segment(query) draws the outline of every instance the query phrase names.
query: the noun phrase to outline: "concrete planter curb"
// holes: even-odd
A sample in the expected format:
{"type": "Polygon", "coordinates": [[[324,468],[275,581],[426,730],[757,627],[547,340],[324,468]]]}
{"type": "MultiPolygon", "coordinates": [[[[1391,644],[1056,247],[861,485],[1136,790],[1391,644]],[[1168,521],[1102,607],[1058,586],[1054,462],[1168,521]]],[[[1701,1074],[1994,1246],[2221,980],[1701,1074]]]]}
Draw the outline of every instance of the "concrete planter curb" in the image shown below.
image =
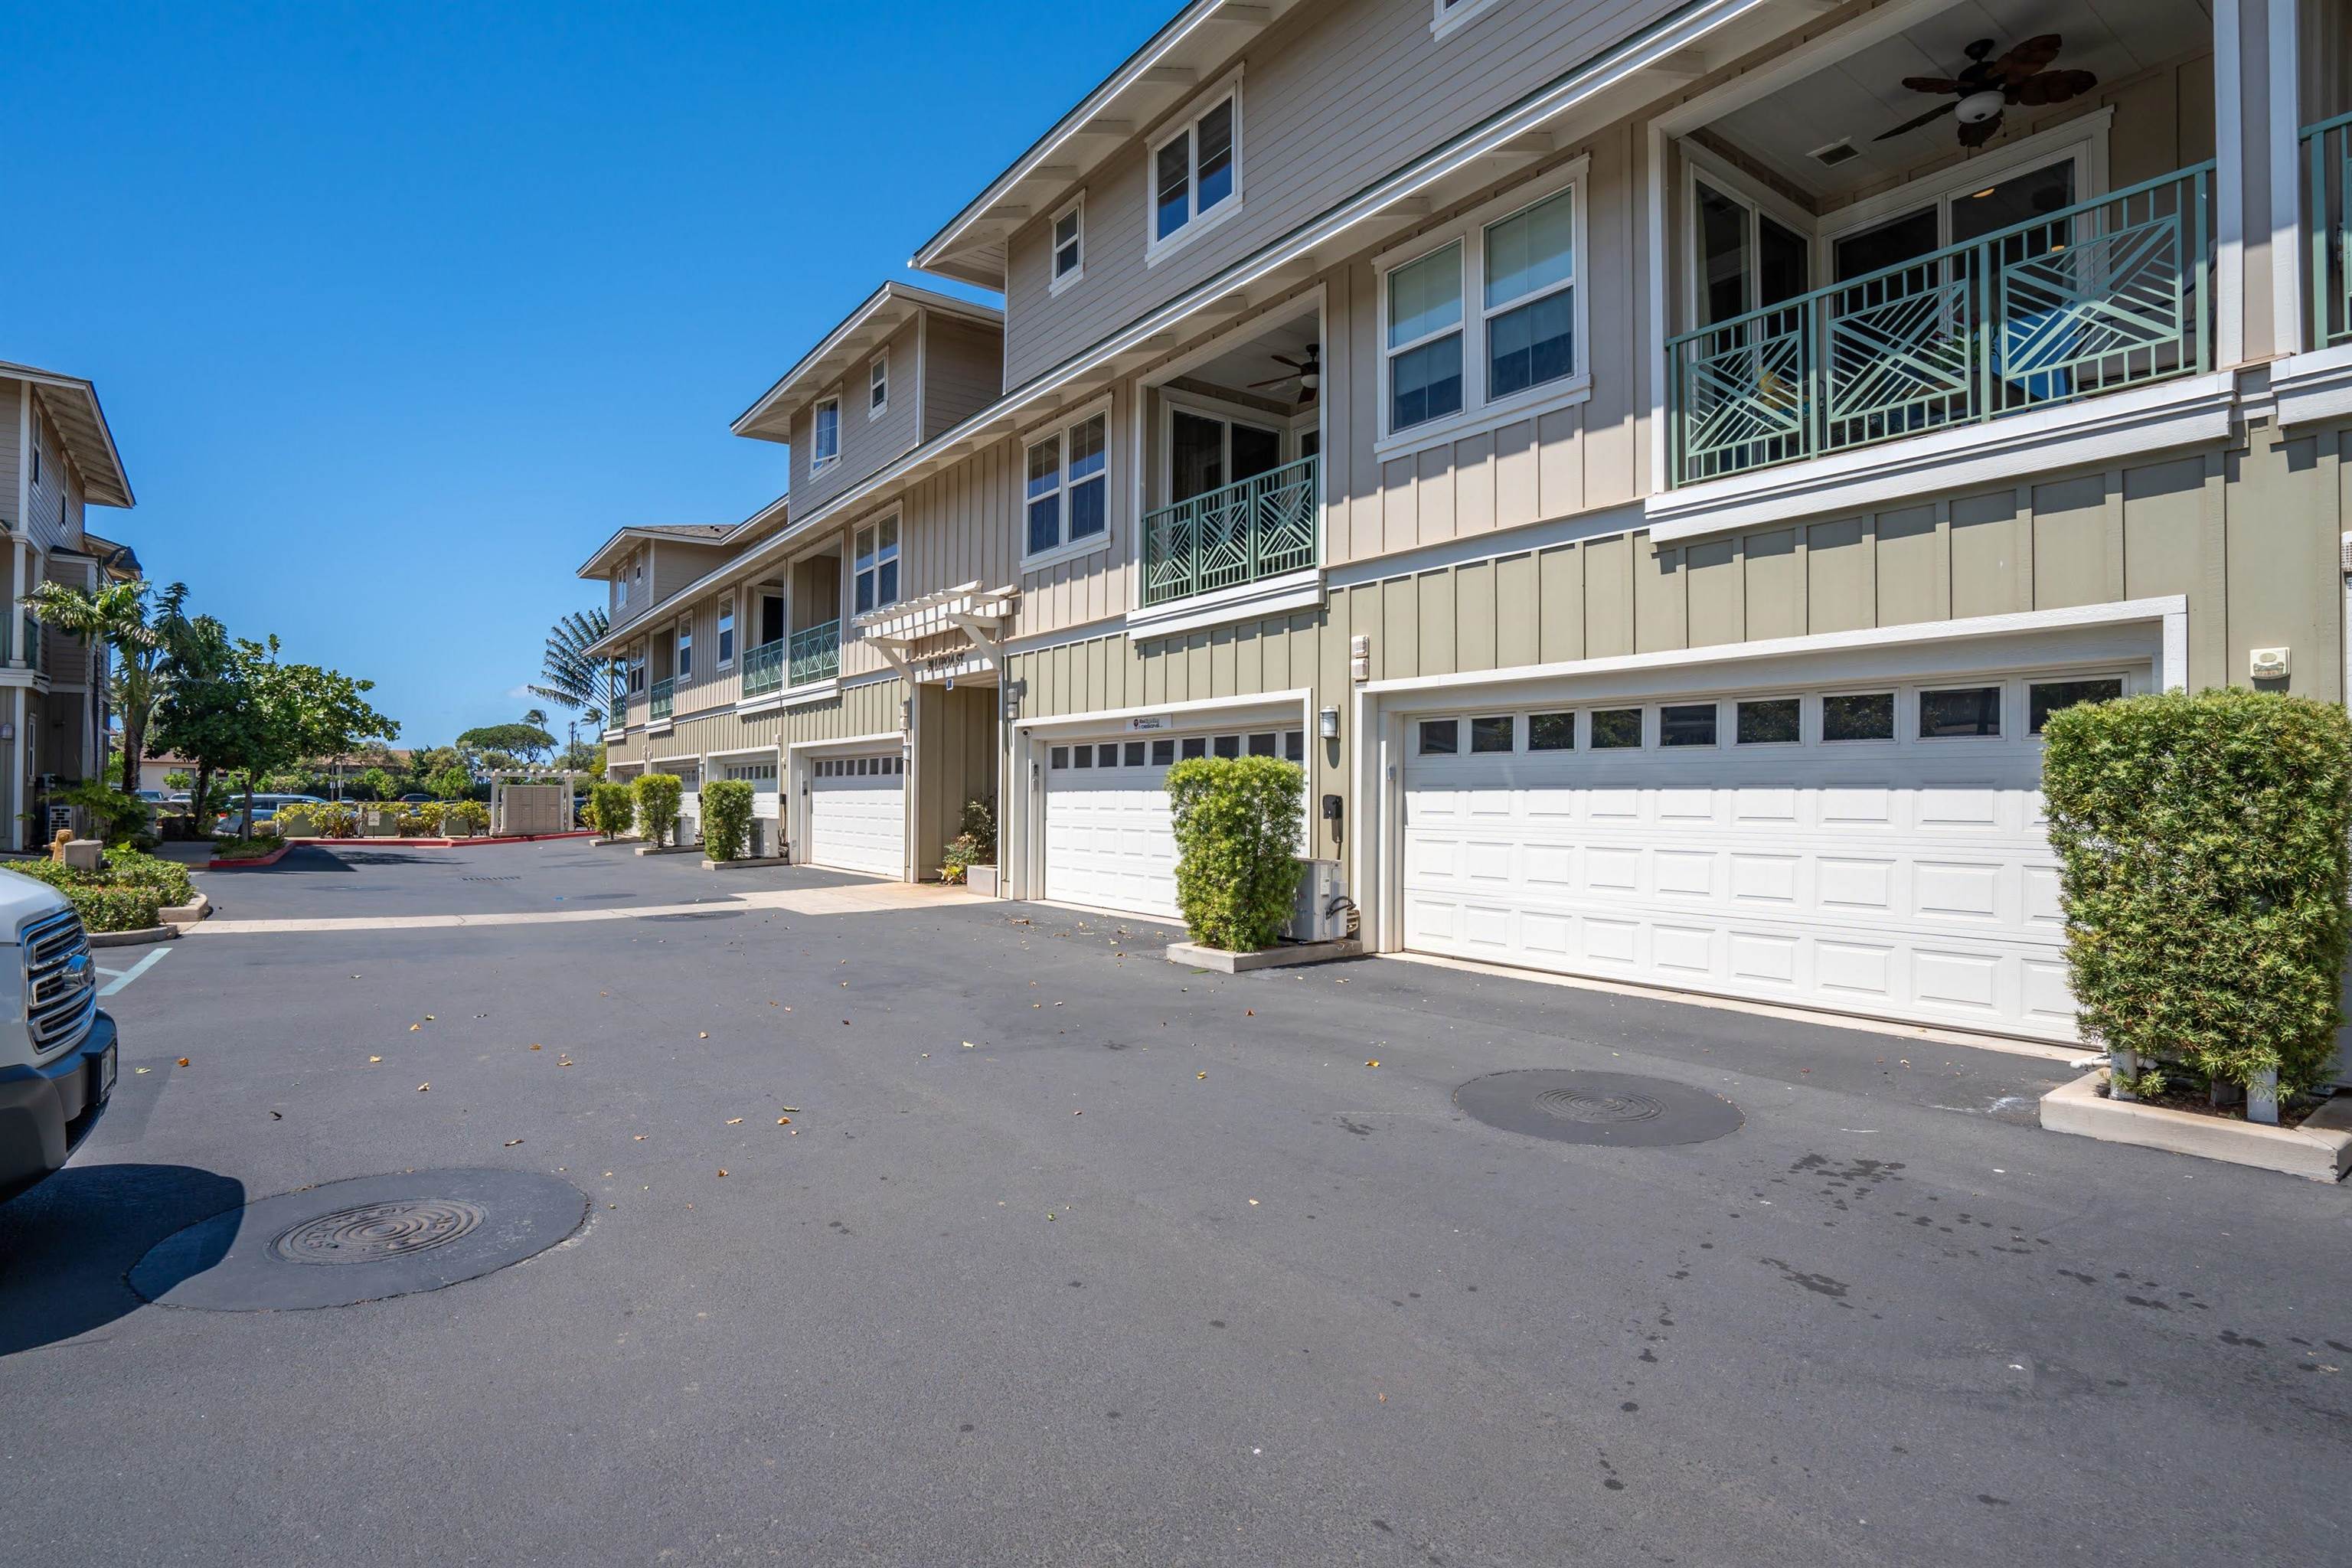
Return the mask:
{"type": "Polygon", "coordinates": [[[992,898],[999,896],[998,868],[992,865],[973,865],[966,868],[966,884],[974,894],[992,898]]]}
{"type": "Polygon", "coordinates": [[[2295,1128],[2283,1128],[2108,1099],[2100,1092],[2107,1073],[2101,1068],[2044,1095],[2040,1107],[2040,1123],[2047,1130],[2266,1169],[2320,1182],[2336,1183],[2352,1169],[2352,1097],[2336,1096],[2295,1128]]]}
{"type": "Polygon", "coordinates": [[[740,857],[723,861],[704,858],[701,863],[705,870],[718,870],[780,866],[790,864],[787,857],[740,857]]]}
{"type": "Polygon", "coordinates": [[[212,906],[207,897],[199,890],[190,904],[177,906],[164,906],[159,910],[159,917],[164,923],[175,927],[190,926],[198,922],[211,912],[212,906]]]}
{"type": "Polygon", "coordinates": [[[86,934],[87,944],[94,949],[137,945],[177,939],[182,933],[178,925],[163,924],[152,927],[110,932],[89,932],[86,934]]]}
{"type": "Polygon", "coordinates": [[[1352,938],[1328,942],[1288,944],[1249,952],[1237,952],[1185,942],[1170,943],[1165,955],[1171,963],[1227,973],[1323,963],[1361,956],[1362,942],[1352,938]]]}
{"type": "Polygon", "coordinates": [[[703,852],[700,844],[688,845],[667,845],[662,846],[640,845],[634,850],[637,856],[661,856],[691,854],[699,855],[703,852]]]}
{"type": "MultiPolygon", "coordinates": [[[[260,868],[274,866],[299,846],[296,842],[288,842],[265,856],[236,859],[211,859],[204,868],[214,871],[230,871],[260,868]]],[[[314,843],[330,842],[313,839],[314,843]]]]}

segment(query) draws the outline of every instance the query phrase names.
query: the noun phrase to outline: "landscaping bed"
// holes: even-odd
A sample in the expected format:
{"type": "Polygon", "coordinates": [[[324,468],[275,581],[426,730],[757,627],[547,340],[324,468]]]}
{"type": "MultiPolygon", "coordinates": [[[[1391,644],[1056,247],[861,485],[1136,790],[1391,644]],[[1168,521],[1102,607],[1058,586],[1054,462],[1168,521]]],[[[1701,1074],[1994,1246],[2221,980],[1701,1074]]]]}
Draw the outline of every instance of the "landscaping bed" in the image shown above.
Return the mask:
{"type": "Polygon", "coordinates": [[[71,902],[89,932],[118,932],[146,931],[161,925],[161,910],[167,906],[184,906],[194,902],[195,892],[186,867],[127,848],[106,849],[99,870],[81,870],[47,858],[10,862],[8,868],[55,888],[71,902]]]}

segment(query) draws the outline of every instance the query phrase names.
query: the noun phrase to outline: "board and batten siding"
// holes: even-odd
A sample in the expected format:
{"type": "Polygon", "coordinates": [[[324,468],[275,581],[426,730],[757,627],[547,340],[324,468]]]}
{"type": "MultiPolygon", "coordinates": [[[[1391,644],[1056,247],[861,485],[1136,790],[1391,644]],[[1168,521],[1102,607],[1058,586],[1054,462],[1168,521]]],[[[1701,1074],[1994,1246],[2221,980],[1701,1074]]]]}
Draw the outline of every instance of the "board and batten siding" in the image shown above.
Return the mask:
{"type": "Polygon", "coordinates": [[[825,504],[916,445],[919,437],[919,399],[916,395],[919,314],[900,326],[884,345],[889,356],[890,386],[887,409],[878,417],[868,417],[869,367],[877,353],[865,354],[845,367],[838,383],[813,390],[806,404],[794,414],[791,424],[790,490],[796,510],[806,514],[825,504]],[[841,401],[840,459],[812,478],[808,469],[816,404],[837,394],[841,401]]]}
{"type": "Polygon", "coordinates": [[[915,795],[915,863],[919,879],[936,878],[946,845],[960,833],[962,809],[969,800],[986,801],[993,811],[998,795],[998,689],[963,684],[951,690],[929,682],[918,688],[915,698],[917,735],[912,782],[915,795]]]}
{"type": "Polygon", "coordinates": [[[929,441],[1001,397],[1003,387],[1003,337],[998,328],[979,326],[943,315],[926,312],[922,354],[922,438],[929,441]]]}
{"type": "MultiPolygon", "coordinates": [[[[1192,109],[1193,100],[1148,127],[1085,182],[1087,244],[1084,279],[1055,297],[1048,285],[1050,214],[1042,213],[1013,236],[1008,247],[1005,384],[1016,386],[1317,216],[1335,204],[1549,81],[1570,67],[1673,11],[1679,0],[1569,0],[1497,5],[1444,38],[1433,37],[1430,0],[1346,0],[1300,7],[1254,38],[1237,58],[1242,68],[1241,206],[1213,227],[1152,264],[1147,264],[1148,151],[1151,137],[1192,109]]],[[[1223,77],[1222,70],[1202,72],[1202,88],[1223,77]]]]}

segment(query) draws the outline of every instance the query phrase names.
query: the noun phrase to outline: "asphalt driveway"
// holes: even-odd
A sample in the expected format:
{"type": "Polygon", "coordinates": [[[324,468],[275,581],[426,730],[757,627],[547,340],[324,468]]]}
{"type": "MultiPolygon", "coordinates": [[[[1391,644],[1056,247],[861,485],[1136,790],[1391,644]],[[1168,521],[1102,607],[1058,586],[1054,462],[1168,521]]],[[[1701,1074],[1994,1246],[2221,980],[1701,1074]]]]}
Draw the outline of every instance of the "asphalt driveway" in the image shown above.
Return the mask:
{"type": "Polygon", "coordinates": [[[1382,960],[1224,979],[1166,963],[1153,926],[995,902],[856,909],[856,881],[786,869],[729,873],[572,842],[461,851],[304,851],[273,870],[209,876],[222,929],[175,943],[110,999],[126,1042],[118,1103],[68,1172],[0,1211],[0,1506],[13,1560],[123,1563],[1718,1563],[2327,1561],[2341,1548],[2352,1459],[2352,1193],[2039,1131],[2030,1107],[2066,1069],[2039,1058],[1382,960]],[[440,1290],[335,1309],[229,1313],[143,1305],[123,1276],[164,1235],[233,1205],[346,1177],[467,1166],[559,1174],[589,1198],[585,1227],[531,1260],[440,1290]],[[1745,1121],[1720,1140],[1654,1149],[1576,1146],[1499,1131],[1464,1116],[1453,1091],[1483,1074],[1540,1067],[1648,1075],[1727,1097],[1745,1121]],[[498,919],[371,931],[342,921],[447,915],[498,919]]]}

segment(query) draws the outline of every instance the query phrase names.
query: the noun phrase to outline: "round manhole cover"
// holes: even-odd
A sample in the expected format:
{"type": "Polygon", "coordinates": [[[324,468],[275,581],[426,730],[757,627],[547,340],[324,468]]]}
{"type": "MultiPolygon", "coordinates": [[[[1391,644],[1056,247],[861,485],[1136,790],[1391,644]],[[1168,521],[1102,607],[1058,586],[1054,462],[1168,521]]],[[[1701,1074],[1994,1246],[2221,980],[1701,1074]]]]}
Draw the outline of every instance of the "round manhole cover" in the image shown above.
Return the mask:
{"type": "Polygon", "coordinates": [[[1475,1120],[1510,1132],[1569,1142],[1629,1147],[1653,1147],[1704,1142],[1727,1135],[1744,1124],[1744,1115],[1731,1102],[1714,1093],[1671,1080],[1633,1075],[1549,1069],[1533,1069],[1493,1074],[1472,1080],[1455,1090],[1454,1102],[1475,1120]]]}
{"type": "Polygon", "coordinates": [[[462,1169],[357,1178],[271,1197],[214,1216],[157,1243],[130,1273],[129,1282],[142,1298],[160,1304],[215,1310],[269,1310],[341,1306],[433,1289],[478,1278],[543,1252],[576,1232],[587,1217],[588,1198],[559,1177],[526,1172],[462,1169]]]}

